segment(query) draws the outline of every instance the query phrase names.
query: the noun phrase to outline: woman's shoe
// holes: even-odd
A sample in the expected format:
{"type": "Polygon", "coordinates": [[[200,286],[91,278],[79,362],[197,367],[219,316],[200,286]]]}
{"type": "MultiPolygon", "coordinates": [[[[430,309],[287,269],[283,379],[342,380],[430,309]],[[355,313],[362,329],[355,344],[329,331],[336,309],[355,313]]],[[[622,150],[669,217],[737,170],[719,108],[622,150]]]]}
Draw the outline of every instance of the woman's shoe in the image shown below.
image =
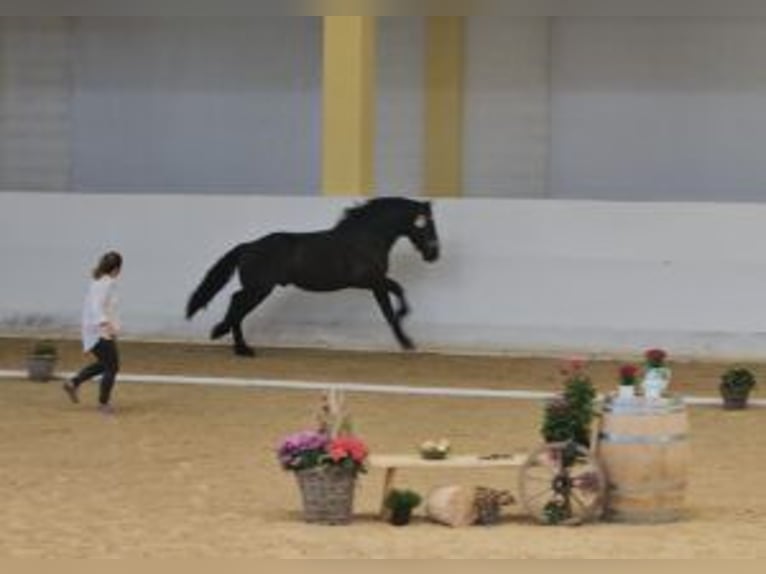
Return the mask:
{"type": "Polygon", "coordinates": [[[71,380],[65,382],[62,386],[63,390],[68,396],[71,402],[75,404],[79,403],[78,389],[71,380]]]}
{"type": "Polygon", "coordinates": [[[110,415],[110,416],[115,414],[115,410],[111,405],[107,404],[100,404],[98,408],[98,411],[102,414],[106,415],[110,415]]]}

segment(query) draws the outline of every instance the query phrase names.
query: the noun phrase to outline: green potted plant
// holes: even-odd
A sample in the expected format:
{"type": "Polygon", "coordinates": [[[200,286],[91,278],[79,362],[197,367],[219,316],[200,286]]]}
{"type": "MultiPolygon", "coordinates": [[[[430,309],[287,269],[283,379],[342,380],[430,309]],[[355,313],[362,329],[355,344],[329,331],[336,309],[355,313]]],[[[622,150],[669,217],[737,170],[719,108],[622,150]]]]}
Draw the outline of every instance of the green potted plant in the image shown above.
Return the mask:
{"type": "Polygon", "coordinates": [[[390,511],[389,522],[394,525],[401,526],[409,524],[411,518],[412,510],[420,504],[422,500],[422,496],[413,490],[405,489],[392,489],[387,494],[385,500],[385,507],[390,511]]]}
{"type": "Polygon", "coordinates": [[[48,340],[40,340],[35,343],[27,356],[26,366],[29,380],[45,382],[52,378],[58,356],[57,348],[53,342],[48,340]]]}
{"type": "Polygon", "coordinates": [[[587,448],[590,446],[592,421],[595,414],[595,406],[596,391],[583,361],[571,361],[570,365],[561,370],[564,377],[564,392],[547,402],[544,409],[541,433],[545,442],[550,443],[572,441],[587,448]]]}
{"type": "Polygon", "coordinates": [[[719,390],[723,399],[724,408],[728,410],[736,410],[746,408],[750,391],[756,386],[756,380],[752,372],[746,368],[738,367],[734,367],[726,370],[721,376],[720,381],[719,390]]]}

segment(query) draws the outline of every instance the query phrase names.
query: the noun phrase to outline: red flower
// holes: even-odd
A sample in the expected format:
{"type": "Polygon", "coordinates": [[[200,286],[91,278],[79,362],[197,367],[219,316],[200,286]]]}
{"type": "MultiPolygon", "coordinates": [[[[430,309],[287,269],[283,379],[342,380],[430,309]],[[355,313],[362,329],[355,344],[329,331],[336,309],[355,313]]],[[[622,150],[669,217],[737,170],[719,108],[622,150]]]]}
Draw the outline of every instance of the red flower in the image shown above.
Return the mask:
{"type": "Polygon", "coordinates": [[[621,380],[629,384],[634,384],[638,372],[638,368],[632,364],[625,364],[620,367],[619,373],[621,380]]]}
{"type": "Polygon", "coordinates": [[[651,367],[662,367],[667,356],[667,353],[662,349],[656,348],[646,350],[645,357],[647,364],[651,367]]]}

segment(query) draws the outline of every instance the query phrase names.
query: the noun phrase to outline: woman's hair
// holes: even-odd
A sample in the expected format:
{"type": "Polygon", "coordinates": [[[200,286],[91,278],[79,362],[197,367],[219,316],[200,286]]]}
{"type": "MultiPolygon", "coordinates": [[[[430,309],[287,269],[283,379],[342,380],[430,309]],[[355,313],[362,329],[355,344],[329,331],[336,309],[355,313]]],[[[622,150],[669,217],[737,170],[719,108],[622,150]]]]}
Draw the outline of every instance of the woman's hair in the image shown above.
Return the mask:
{"type": "Polygon", "coordinates": [[[93,279],[98,279],[115,271],[121,269],[122,265],[122,258],[121,254],[115,251],[110,251],[101,256],[97,266],[93,269],[92,273],[93,279]]]}

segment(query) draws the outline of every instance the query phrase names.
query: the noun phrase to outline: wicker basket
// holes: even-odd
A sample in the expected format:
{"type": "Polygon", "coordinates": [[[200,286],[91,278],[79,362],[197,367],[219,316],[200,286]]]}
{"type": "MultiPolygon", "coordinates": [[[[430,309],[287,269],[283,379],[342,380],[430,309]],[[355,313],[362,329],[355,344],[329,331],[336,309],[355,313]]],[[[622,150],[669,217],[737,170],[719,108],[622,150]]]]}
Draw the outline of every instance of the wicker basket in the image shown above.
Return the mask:
{"type": "Polygon", "coordinates": [[[355,474],[351,471],[341,468],[329,466],[300,470],[295,473],[302,495],[304,514],[304,519],[309,523],[332,524],[347,524],[351,521],[355,486],[355,474]]]}

